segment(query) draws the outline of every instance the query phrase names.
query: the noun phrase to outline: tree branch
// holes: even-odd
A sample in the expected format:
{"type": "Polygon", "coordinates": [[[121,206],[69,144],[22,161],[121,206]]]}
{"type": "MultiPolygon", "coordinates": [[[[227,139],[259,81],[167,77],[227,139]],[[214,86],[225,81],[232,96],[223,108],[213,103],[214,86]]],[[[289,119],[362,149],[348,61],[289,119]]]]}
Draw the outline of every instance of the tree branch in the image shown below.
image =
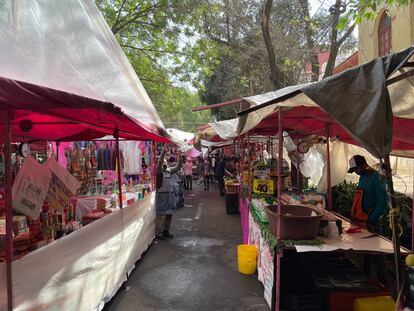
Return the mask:
{"type": "Polygon", "coordinates": [[[121,44],[121,47],[132,49],[140,51],[146,51],[162,53],[170,54],[174,54],[186,56],[190,56],[190,54],[185,53],[177,51],[160,50],[148,48],[141,48],[133,46],[126,44],[121,44]]]}
{"type": "Polygon", "coordinates": [[[354,30],[356,26],[354,23],[352,26],[348,28],[348,29],[340,39],[338,40],[337,45],[339,47],[344,43],[347,38],[351,35],[354,30]]]}
{"type": "Polygon", "coordinates": [[[115,21],[111,28],[111,29],[114,33],[114,30],[118,25],[120,18],[119,20],[122,11],[125,5],[127,0],[123,0],[119,9],[117,13],[117,16],[115,21]]]}
{"type": "Polygon", "coordinates": [[[119,22],[118,26],[113,28],[112,30],[114,34],[118,33],[124,29],[124,28],[133,23],[137,21],[139,18],[149,14],[149,13],[158,8],[159,8],[159,3],[157,3],[152,6],[144,10],[142,10],[133,14],[132,13],[130,18],[125,17],[123,23],[121,22],[119,22]]]}

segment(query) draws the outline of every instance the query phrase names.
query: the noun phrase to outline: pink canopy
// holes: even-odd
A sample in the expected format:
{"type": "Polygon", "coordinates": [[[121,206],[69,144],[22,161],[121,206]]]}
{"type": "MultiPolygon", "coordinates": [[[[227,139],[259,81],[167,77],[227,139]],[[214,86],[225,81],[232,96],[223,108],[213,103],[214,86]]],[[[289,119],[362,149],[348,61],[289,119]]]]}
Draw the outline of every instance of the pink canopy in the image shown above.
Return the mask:
{"type": "MultiPolygon", "coordinates": [[[[26,141],[39,139],[46,140],[87,140],[113,134],[118,127],[120,137],[137,140],[153,140],[161,142],[169,142],[159,131],[159,127],[144,125],[138,120],[128,116],[119,108],[110,103],[28,83],[0,77],[0,113],[4,116],[6,110],[13,110],[12,127],[13,141],[26,141]],[[31,120],[34,126],[27,132],[22,131],[19,123],[24,120],[31,120]]],[[[0,131],[3,131],[3,125],[0,125],[0,131]]]]}
{"type": "Polygon", "coordinates": [[[201,152],[202,151],[200,151],[195,148],[193,148],[186,153],[186,154],[188,157],[195,158],[199,156],[200,156],[201,152]]]}

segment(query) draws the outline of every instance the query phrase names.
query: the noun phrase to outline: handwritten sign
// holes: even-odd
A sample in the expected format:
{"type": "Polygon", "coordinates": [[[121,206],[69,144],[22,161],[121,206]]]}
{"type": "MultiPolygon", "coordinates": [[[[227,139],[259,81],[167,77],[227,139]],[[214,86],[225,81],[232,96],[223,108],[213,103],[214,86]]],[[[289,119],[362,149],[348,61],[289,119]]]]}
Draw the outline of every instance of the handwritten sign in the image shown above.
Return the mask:
{"type": "Polygon", "coordinates": [[[273,194],[274,192],[274,182],[273,180],[255,179],[254,178],[253,187],[253,191],[254,193],[269,194],[273,194]]]}

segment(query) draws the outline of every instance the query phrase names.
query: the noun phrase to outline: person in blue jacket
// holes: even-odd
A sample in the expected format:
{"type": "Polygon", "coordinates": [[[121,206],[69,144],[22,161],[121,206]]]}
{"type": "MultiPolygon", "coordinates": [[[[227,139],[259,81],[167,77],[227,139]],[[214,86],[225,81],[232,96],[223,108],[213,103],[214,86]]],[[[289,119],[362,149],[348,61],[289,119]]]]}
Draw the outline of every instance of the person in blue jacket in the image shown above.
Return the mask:
{"type": "MultiPolygon", "coordinates": [[[[357,173],[360,177],[357,188],[358,189],[363,191],[362,198],[362,210],[367,216],[366,221],[368,225],[378,226],[380,219],[385,213],[387,209],[387,195],[385,185],[375,170],[368,166],[366,159],[360,155],[354,155],[349,161],[349,168],[348,173],[357,173]]],[[[355,199],[354,203],[353,210],[355,205],[355,199]]]]}

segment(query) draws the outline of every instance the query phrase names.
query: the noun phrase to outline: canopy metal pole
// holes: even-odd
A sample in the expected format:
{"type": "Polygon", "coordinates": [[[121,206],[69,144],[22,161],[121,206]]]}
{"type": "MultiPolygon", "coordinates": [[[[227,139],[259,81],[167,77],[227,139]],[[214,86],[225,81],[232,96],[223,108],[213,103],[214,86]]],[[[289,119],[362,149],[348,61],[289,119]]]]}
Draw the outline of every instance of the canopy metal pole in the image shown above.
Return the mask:
{"type": "Polygon", "coordinates": [[[244,138],[243,136],[240,143],[241,147],[240,152],[241,150],[241,167],[240,171],[241,175],[241,183],[245,182],[244,181],[244,167],[245,157],[244,142],[244,138]]]}
{"type": "Polygon", "coordinates": [[[275,296],[274,304],[274,308],[271,310],[280,311],[280,265],[282,253],[281,243],[280,236],[280,224],[281,212],[282,200],[281,196],[282,192],[282,176],[283,154],[283,114],[281,110],[279,110],[278,115],[278,143],[277,176],[277,198],[276,225],[276,245],[274,251],[274,282],[273,286],[274,288],[273,292],[275,296]]]}
{"type": "MultiPolygon", "coordinates": [[[[400,240],[399,235],[400,231],[399,229],[397,216],[393,213],[390,218],[390,221],[392,225],[392,239],[394,251],[394,259],[396,279],[397,294],[399,294],[401,285],[402,275],[401,257],[400,246],[400,240]]],[[[385,160],[387,176],[388,188],[389,192],[388,197],[388,204],[394,209],[396,208],[395,195],[393,183],[392,174],[389,155],[387,155],[384,160],[385,160]]]]}
{"type": "Polygon", "coordinates": [[[413,170],[413,193],[412,210],[412,221],[411,236],[412,234],[411,241],[411,249],[414,253],[414,160],[412,160],[413,170]]]}
{"type": "Polygon", "coordinates": [[[13,236],[12,229],[13,225],[12,202],[12,174],[11,151],[12,134],[11,131],[11,121],[13,112],[10,110],[8,110],[5,115],[5,127],[4,132],[5,138],[4,161],[4,172],[5,194],[5,205],[6,227],[6,262],[7,284],[7,310],[12,311],[13,309],[12,275],[13,249],[13,236]]]}
{"type": "Polygon", "coordinates": [[[122,180],[121,169],[122,171],[120,159],[119,144],[119,131],[117,125],[116,128],[114,132],[114,135],[116,142],[115,146],[116,158],[117,167],[118,171],[117,170],[118,181],[119,201],[119,206],[121,210],[123,208],[122,195],[122,180]]]}
{"type": "Polygon", "coordinates": [[[248,132],[247,141],[247,148],[248,152],[247,156],[248,164],[248,189],[249,189],[248,193],[249,201],[251,198],[252,189],[251,176],[251,165],[250,148],[250,135],[248,132]]]}
{"type": "MultiPolygon", "coordinates": [[[[296,149],[295,151],[296,155],[296,170],[297,188],[297,192],[298,194],[301,193],[300,180],[300,162],[299,160],[300,154],[297,148],[296,149]]],[[[300,145],[299,144],[299,139],[297,139],[296,146],[300,145]]],[[[293,167],[293,164],[292,165],[293,167]]]]}
{"type": "Polygon", "coordinates": [[[155,191],[156,189],[156,174],[157,156],[157,151],[156,142],[154,141],[152,141],[152,164],[153,170],[152,175],[153,173],[152,179],[153,183],[153,187],[152,191],[155,191]]]}
{"type": "Polygon", "coordinates": [[[327,204],[328,210],[332,210],[332,188],[331,171],[331,167],[330,148],[330,125],[328,122],[326,127],[327,145],[327,186],[328,200],[327,204]]]}
{"type": "Polygon", "coordinates": [[[59,161],[59,151],[60,143],[58,140],[56,143],[56,161],[59,161]]]}

